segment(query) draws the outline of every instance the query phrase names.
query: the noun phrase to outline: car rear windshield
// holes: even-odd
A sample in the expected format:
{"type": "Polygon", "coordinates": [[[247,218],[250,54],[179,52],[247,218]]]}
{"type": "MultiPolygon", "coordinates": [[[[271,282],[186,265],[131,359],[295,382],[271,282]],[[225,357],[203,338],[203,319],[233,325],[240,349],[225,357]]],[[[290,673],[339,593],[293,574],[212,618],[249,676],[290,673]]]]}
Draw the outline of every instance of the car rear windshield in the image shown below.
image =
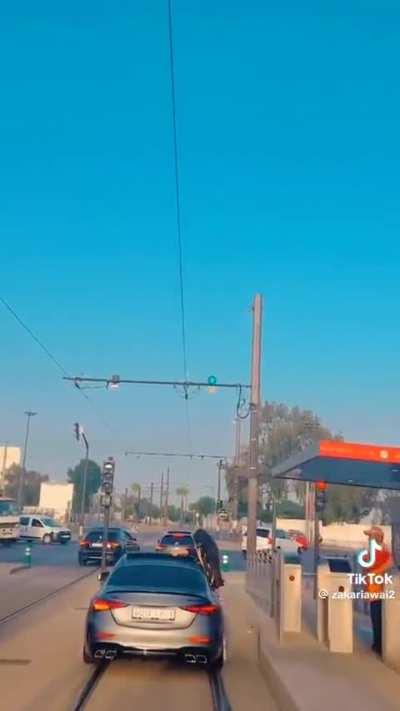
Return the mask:
{"type": "Polygon", "coordinates": [[[193,541],[192,537],[187,535],[181,534],[172,534],[164,536],[161,540],[161,544],[166,545],[192,546],[193,546],[193,541]]]}
{"type": "MultiPolygon", "coordinates": [[[[93,531],[89,532],[86,536],[86,540],[92,542],[98,542],[103,540],[103,531],[93,531]]],[[[112,542],[120,540],[120,531],[109,531],[108,533],[107,540],[112,542]]]]}
{"type": "Polygon", "coordinates": [[[112,573],[107,584],[107,588],[128,588],[129,590],[136,591],[184,594],[191,594],[203,596],[208,592],[206,580],[204,574],[198,570],[192,568],[170,564],[166,565],[138,565],[123,566],[112,573]]]}

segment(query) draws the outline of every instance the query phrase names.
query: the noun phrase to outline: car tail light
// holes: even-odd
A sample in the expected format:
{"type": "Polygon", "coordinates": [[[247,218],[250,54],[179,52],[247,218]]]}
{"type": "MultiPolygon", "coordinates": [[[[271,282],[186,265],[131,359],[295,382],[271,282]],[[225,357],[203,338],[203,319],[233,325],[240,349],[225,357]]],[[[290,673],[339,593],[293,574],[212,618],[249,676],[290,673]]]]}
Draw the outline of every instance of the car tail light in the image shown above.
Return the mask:
{"type": "Polygon", "coordinates": [[[159,544],[156,545],[156,551],[160,551],[166,548],[167,546],[164,544],[159,543],[159,544]]]}
{"type": "Polygon", "coordinates": [[[194,605],[184,606],[180,609],[196,614],[208,616],[217,613],[220,609],[219,605],[209,604],[205,604],[203,605],[194,605]]]}
{"type": "Polygon", "coordinates": [[[268,543],[272,545],[273,541],[274,540],[270,537],[268,537],[268,543]]]}
{"type": "Polygon", "coordinates": [[[81,540],[79,544],[81,548],[85,548],[89,547],[89,542],[84,540],[81,540]]]}
{"type": "Polygon", "coordinates": [[[119,548],[119,543],[115,542],[108,542],[107,544],[107,548],[110,549],[114,549],[119,548]]]}
{"type": "Polygon", "coordinates": [[[97,598],[93,600],[91,607],[92,610],[97,612],[123,608],[128,606],[128,604],[119,600],[113,600],[101,598],[97,598]]]}

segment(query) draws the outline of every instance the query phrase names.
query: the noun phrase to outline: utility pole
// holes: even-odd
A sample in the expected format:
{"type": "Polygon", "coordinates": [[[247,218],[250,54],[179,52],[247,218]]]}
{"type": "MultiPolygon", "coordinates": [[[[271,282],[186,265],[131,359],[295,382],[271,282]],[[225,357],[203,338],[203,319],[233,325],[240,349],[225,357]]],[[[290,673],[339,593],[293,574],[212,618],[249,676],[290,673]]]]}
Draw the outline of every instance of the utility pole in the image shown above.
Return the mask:
{"type": "Polygon", "coordinates": [[[217,497],[216,512],[218,515],[219,509],[220,511],[221,491],[221,472],[223,465],[223,459],[219,460],[217,465],[218,471],[217,492],[217,497]]]}
{"type": "Polygon", "coordinates": [[[128,493],[128,489],[126,487],[125,490],[123,504],[122,520],[126,522],[127,510],[128,493]]]}
{"type": "Polygon", "coordinates": [[[160,495],[160,519],[162,518],[163,512],[164,491],[164,472],[162,472],[161,476],[160,495]]]}
{"type": "Polygon", "coordinates": [[[168,504],[169,496],[170,476],[170,471],[169,467],[167,468],[166,481],[165,504],[164,515],[164,524],[166,527],[168,520],[168,504]]]}
{"type": "Polygon", "coordinates": [[[239,473],[240,459],[241,437],[241,419],[238,417],[236,417],[235,422],[235,443],[234,464],[233,487],[232,515],[233,521],[237,521],[238,517],[238,508],[239,486],[239,473]]]}
{"type": "Polygon", "coordinates": [[[24,411],[27,418],[25,439],[24,448],[23,460],[22,467],[20,474],[18,486],[17,501],[18,507],[22,510],[24,502],[23,491],[24,483],[26,472],[26,467],[28,447],[29,438],[30,430],[30,424],[31,418],[38,414],[37,412],[29,411],[24,411]]]}
{"type": "Polygon", "coordinates": [[[79,443],[81,436],[84,443],[85,449],[85,458],[82,487],[81,500],[80,524],[79,529],[79,537],[82,538],[84,529],[85,517],[86,490],[87,488],[87,479],[89,459],[89,443],[82,426],[78,423],[75,423],[74,427],[75,433],[75,437],[79,443]]]}
{"type": "Polygon", "coordinates": [[[251,387],[250,420],[249,457],[248,488],[248,513],[247,536],[247,552],[250,557],[256,553],[256,535],[258,494],[259,438],[259,423],[261,394],[261,350],[262,328],[262,313],[263,309],[262,296],[258,293],[254,299],[252,310],[253,314],[252,352],[251,367],[251,387]]]}
{"type": "Polygon", "coordinates": [[[155,483],[151,482],[150,491],[150,502],[149,521],[149,525],[151,525],[152,521],[152,512],[153,502],[154,488],[154,484],[155,483]]]}

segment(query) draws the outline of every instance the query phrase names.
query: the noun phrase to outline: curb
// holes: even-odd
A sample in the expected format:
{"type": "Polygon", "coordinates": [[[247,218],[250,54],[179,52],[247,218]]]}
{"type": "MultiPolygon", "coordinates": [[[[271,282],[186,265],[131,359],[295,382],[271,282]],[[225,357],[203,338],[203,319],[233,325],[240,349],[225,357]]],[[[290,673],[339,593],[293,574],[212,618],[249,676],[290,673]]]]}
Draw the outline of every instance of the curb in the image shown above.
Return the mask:
{"type": "Polygon", "coordinates": [[[31,566],[23,565],[15,567],[11,569],[10,568],[9,574],[14,574],[23,570],[28,570],[32,567],[31,566]]]}
{"type": "Polygon", "coordinates": [[[279,711],[300,711],[300,708],[291,692],[282,680],[275,668],[270,658],[262,651],[260,641],[260,635],[258,631],[257,645],[258,643],[258,662],[261,672],[265,679],[279,711]]]}

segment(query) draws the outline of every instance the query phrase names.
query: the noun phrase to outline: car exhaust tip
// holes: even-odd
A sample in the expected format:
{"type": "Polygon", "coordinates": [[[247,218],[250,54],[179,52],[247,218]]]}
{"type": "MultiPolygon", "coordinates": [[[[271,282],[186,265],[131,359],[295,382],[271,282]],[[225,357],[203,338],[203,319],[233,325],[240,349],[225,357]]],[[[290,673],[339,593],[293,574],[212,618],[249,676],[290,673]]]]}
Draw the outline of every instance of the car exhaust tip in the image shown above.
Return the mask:
{"type": "Polygon", "coordinates": [[[105,653],[105,649],[99,649],[98,651],[97,649],[94,655],[96,659],[99,659],[104,657],[105,653]]]}
{"type": "Polygon", "coordinates": [[[184,657],[186,663],[192,664],[196,664],[196,658],[194,655],[190,654],[185,654],[184,657]]]}
{"type": "Polygon", "coordinates": [[[117,650],[107,650],[105,654],[105,659],[109,661],[112,661],[116,658],[117,654],[117,650]]]}
{"type": "Polygon", "coordinates": [[[206,656],[204,655],[196,655],[196,662],[200,664],[207,664],[208,660],[206,656]]]}

